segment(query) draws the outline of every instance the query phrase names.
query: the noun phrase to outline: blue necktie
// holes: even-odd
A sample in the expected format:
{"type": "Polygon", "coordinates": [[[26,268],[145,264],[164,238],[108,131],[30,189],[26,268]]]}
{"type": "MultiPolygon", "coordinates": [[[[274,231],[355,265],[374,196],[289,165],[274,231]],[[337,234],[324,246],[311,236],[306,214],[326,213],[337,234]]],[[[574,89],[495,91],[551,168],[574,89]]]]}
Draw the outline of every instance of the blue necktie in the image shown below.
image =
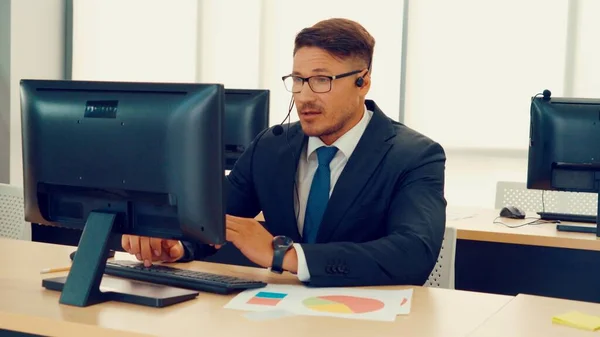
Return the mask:
{"type": "Polygon", "coordinates": [[[330,179],[331,175],[329,166],[338,149],[335,147],[326,147],[322,146],[316,150],[318,159],[318,166],[313,178],[307,202],[304,221],[303,234],[304,243],[315,243],[320,224],[329,199],[330,185],[330,179]]]}

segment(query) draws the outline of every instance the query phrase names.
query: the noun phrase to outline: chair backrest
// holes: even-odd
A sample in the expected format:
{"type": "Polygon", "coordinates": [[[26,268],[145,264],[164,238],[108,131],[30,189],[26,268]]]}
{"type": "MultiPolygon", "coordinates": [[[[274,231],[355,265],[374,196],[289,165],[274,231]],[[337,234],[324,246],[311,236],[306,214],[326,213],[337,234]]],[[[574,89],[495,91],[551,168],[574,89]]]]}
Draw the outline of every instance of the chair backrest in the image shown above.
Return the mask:
{"type": "Polygon", "coordinates": [[[456,237],[456,229],[453,227],[446,227],[442,246],[436,264],[424,286],[431,287],[454,289],[455,275],[454,277],[455,263],[456,237]]]}
{"type": "Polygon", "coordinates": [[[14,239],[31,240],[31,225],[24,220],[24,211],[23,192],[22,188],[12,185],[0,184],[0,237],[10,238],[14,239]]]}
{"type": "Polygon", "coordinates": [[[560,213],[590,215],[596,215],[598,198],[597,193],[587,193],[556,191],[547,191],[527,189],[526,184],[522,182],[516,182],[498,181],[496,189],[495,209],[500,209],[506,206],[515,206],[530,212],[538,212],[542,211],[560,213]]]}

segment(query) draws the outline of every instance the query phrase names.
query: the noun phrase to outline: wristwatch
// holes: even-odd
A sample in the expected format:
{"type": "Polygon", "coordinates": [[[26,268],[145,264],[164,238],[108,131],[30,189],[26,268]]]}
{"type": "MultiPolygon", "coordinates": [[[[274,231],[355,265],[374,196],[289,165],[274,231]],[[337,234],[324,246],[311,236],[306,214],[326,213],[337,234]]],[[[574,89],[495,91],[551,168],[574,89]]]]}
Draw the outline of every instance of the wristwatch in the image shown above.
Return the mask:
{"type": "Polygon", "coordinates": [[[274,252],[272,264],[271,269],[272,272],[280,274],[283,272],[283,267],[282,267],[285,254],[293,245],[293,240],[288,237],[284,236],[277,236],[273,238],[272,244],[274,252]]]}

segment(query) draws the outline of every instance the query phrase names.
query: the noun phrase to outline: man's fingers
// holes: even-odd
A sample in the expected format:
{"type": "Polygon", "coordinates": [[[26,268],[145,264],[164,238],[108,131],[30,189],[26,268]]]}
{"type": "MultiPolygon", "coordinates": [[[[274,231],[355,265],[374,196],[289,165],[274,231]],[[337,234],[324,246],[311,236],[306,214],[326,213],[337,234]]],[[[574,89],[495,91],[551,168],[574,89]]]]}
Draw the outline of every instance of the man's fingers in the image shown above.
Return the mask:
{"type": "Polygon", "coordinates": [[[225,219],[227,223],[231,223],[232,225],[241,226],[245,224],[247,222],[248,218],[244,218],[232,216],[230,215],[226,215],[226,219],[225,219]]]}
{"type": "Polygon", "coordinates": [[[169,248],[169,261],[175,261],[183,257],[184,253],[184,249],[182,243],[178,241],[176,241],[176,243],[169,248]]]}
{"type": "Polygon", "coordinates": [[[136,256],[138,260],[143,261],[145,266],[150,267],[153,261],[174,261],[180,259],[184,254],[184,249],[182,243],[177,240],[167,240],[159,238],[142,237],[131,235],[123,235],[121,241],[124,250],[136,256]]]}
{"type": "Polygon", "coordinates": [[[229,228],[227,228],[226,231],[226,240],[235,244],[240,235],[239,233],[229,228]]]}
{"type": "Polygon", "coordinates": [[[160,257],[162,254],[162,242],[163,240],[159,238],[151,238],[150,241],[151,252],[154,258],[160,257]]]}
{"type": "Polygon", "coordinates": [[[169,239],[167,240],[162,240],[162,248],[168,250],[166,251],[170,250],[170,248],[179,244],[181,242],[177,240],[173,240],[169,239]]]}
{"type": "Polygon", "coordinates": [[[122,235],[122,237],[121,241],[122,247],[125,251],[130,253],[131,247],[129,239],[129,235],[122,235]]]}
{"type": "Polygon", "coordinates": [[[156,260],[171,262],[177,260],[183,257],[184,251],[183,245],[180,241],[176,240],[161,240],[161,256],[155,259],[156,260]]]}
{"type": "Polygon", "coordinates": [[[235,216],[228,214],[226,214],[226,220],[230,220],[240,222],[238,221],[242,221],[247,219],[249,218],[235,216]]]}
{"type": "Polygon", "coordinates": [[[145,265],[148,267],[151,263],[153,259],[153,255],[152,250],[150,244],[150,238],[148,237],[141,237],[140,240],[141,255],[145,265]]]}
{"type": "Polygon", "coordinates": [[[141,256],[140,243],[139,241],[140,237],[139,236],[135,236],[131,235],[133,236],[129,236],[130,246],[130,253],[134,255],[139,259],[137,260],[141,260],[141,256]]]}
{"type": "Polygon", "coordinates": [[[236,232],[240,232],[244,227],[245,226],[235,221],[227,219],[226,222],[226,226],[227,230],[231,230],[236,232]]]}
{"type": "Polygon", "coordinates": [[[178,244],[179,241],[175,240],[166,240],[159,238],[142,237],[133,235],[122,235],[121,242],[124,250],[136,256],[139,261],[143,261],[145,266],[150,267],[153,261],[166,261],[171,260],[170,253],[170,248],[178,244]]]}

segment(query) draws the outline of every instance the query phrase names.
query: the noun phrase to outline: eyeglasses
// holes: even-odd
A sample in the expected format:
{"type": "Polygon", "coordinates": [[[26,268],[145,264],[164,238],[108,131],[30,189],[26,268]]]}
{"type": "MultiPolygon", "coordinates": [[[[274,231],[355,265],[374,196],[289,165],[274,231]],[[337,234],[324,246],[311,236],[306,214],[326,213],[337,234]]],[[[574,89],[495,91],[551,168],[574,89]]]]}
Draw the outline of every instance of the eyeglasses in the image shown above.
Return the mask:
{"type": "Polygon", "coordinates": [[[304,78],[299,76],[293,75],[288,75],[282,77],[286,90],[292,93],[299,93],[302,89],[305,82],[308,82],[309,86],[313,92],[318,93],[325,93],[331,91],[332,85],[332,81],[336,79],[340,79],[346,77],[356,74],[363,70],[356,70],[354,71],[332,76],[317,75],[304,78]]]}

